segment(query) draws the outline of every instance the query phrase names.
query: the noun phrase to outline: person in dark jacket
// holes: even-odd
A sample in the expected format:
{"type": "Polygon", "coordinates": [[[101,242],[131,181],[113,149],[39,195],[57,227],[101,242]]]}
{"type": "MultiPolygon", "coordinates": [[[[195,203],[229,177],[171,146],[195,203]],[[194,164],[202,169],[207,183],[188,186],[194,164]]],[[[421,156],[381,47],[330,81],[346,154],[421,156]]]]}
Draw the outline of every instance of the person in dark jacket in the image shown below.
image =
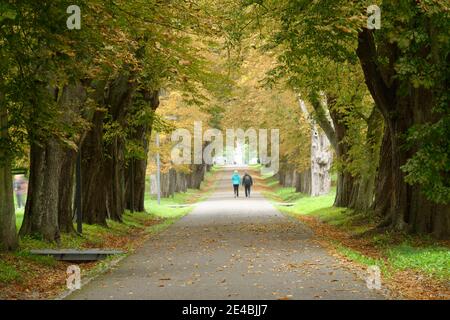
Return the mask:
{"type": "Polygon", "coordinates": [[[251,188],[253,185],[253,180],[251,176],[246,172],[242,178],[242,185],[244,186],[245,190],[245,195],[246,197],[250,197],[251,188]]]}

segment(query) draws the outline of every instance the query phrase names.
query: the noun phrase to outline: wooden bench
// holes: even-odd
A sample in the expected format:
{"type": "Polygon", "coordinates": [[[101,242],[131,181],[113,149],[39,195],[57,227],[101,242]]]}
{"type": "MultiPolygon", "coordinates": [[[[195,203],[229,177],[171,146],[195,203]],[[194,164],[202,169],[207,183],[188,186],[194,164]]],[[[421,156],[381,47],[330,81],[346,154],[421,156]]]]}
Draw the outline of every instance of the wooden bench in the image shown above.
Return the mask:
{"type": "Polygon", "coordinates": [[[123,254],[123,251],[115,250],[88,249],[84,250],[65,249],[44,249],[40,250],[31,250],[30,253],[36,255],[51,256],[57,260],[68,261],[95,261],[107,258],[106,256],[123,254]]]}

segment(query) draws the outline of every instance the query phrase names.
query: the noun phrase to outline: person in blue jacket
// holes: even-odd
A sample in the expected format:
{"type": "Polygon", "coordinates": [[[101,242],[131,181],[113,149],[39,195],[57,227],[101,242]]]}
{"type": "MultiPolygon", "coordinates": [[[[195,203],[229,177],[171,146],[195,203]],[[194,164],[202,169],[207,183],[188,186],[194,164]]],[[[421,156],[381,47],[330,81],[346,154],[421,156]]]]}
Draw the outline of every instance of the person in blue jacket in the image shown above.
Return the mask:
{"type": "Polygon", "coordinates": [[[233,174],[231,179],[232,181],[234,192],[235,199],[237,197],[239,197],[239,188],[241,181],[240,175],[239,174],[237,170],[235,170],[233,174]]]}

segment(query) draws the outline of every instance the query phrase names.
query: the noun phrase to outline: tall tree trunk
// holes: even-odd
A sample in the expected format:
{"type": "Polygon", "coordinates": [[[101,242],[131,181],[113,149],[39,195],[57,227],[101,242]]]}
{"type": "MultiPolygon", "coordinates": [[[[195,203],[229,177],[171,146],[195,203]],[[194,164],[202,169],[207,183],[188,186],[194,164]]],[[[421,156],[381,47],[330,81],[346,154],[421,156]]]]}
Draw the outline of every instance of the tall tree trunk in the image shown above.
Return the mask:
{"type": "Polygon", "coordinates": [[[160,177],[160,183],[161,193],[161,197],[166,198],[170,197],[172,195],[170,191],[170,172],[168,171],[166,172],[161,172],[160,177]]]}
{"type": "MultiPolygon", "coordinates": [[[[0,251],[5,250],[12,250],[16,249],[18,244],[16,228],[13,188],[11,170],[11,164],[9,156],[6,152],[6,148],[0,148],[0,251]]],[[[5,142],[9,140],[8,133],[8,117],[4,100],[4,96],[0,91],[0,143],[5,142]]]]}
{"type": "Polygon", "coordinates": [[[188,177],[188,188],[195,189],[199,189],[204,178],[205,170],[205,165],[203,164],[194,164],[192,165],[191,166],[191,172],[188,177]]]}
{"type": "MultiPolygon", "coordinates": [[[[409,232],[422,233],[431,233],[437,237],[442,238],[450,236],[450,205],[440,205],[427,200],[420,187],[416,185],[410,185],[405,182],[405,174],[401,168],[413,154],[413,151],[405,152],[402,147],[404,143],[403,136],[414,123],[414,112],[416,115],[422,113],[423,118],[432,107],[424,101],[422,101],[424,109],[420,110],[417,109],[400,117],[391,118],[387,123],[390,129],[392,152],[391,172],[392,178],[392,192],[390,216],[388,217],[392,227],[397,230],[404,230],[409,232]]],[[[406,107],[402,107],[403,111],[407,111],[406,107]]]]}
{"type": "Polygon", "coordinates": [[[330,143],[328,139],[324,133],[318,130],[317,126],[314,127],[312,131],[311,154],[311,196],[319,196],[324,195],[329,193],[331,188],[331,178],[330,171],[332,163],[332,153],[330,143]]]}
{"type": "Polygon", "coordinates": [[[354,195],[355,189],[355,184],[354,186],[355,181],[354,177],[348,172],[344,171],[340,171],[337,175],[336,190],[336,196],[335,201],[333,205],[337,207],[348,207],[350,204],[354,195]]]}
{"type": "Polygon", "coordinates": [[[113,142],[106,147],[107,156],[104,167],[106,183],[107,209],[107,214],[110,219],[117,221],[122,221],[122,216],[125,210],[125,154],[124,156],[125,148],[124,141],[120,138],[114,138],[113,142]]]}
{"type": "Polygon", "coordinates": [[[82,163],[81,167],[82,193],[82,204],[83,222],[91,224],[107,225],[106,196],[106,183],[104,167],[103,134],[103,122],[105,115],[105,111],[101,110],[95,112],[90,130],[87,134],[82,144],[81,151],[81,159],[82,163]]]}
{"type": "Polygon", "coordinates": [[[59,179],[59,194],[58,215],[59,227],[61,232],[66,233],[74,233],[75,229],[73,223],[73,215],[74,211],[73,207],[74,193],[74,187],[75,183],[74,179],[76,158],[77,157],[77,153],[74,149],[70,149],[65,151],[63,158],[63,162],[59,179]]]}
{"type": "Polygon", "coordinates": [[[325,130],[321,131],[318,130],[318,126],[316,121],[309,113],[304,102],[299,97],[299,104],[303,114],[310,124],[311,130],[310,164],[310,168],[300,175],[296,184],[296,191],[314,196],[318,196],[329,193],[331,186],[331,181],[330,170],[333,158],[331,148],[330,138],[333,139],[333,146],[337,145],[335,131],[323,109],[316,106],[317,119],[318,117],[322,126],[327,129],[328,134],[326,134],[325,130]],[[309,181],[304,181],[305,179],[309,179],[309,181]]]}
{"type": "MultiPolygon", "coordinates": [[[[125,138],[121,135],[114,135],[105,147],[107,156],[104,163],[105,176],[106,182],[107,204],[107,210],[109,218],[116,221],[122,221],[122,216],[126,207],[125,192],[126,194],[125,183],[126,162],[125,159],[125,138]]],[[[125,131],[126,123],[126,118],[129,114],[133,95],[135,93],[137,84],[134,80],[134,75],[124,73],[118,77],[110,84],[106,104],[109,108],[111,120],[117,124],[120,130],[125,131]]]]}
{"type": "Polygon", "coordinates": [[[285,160],[281,160],[280,158],[280,162],[278,174],[278,181],[279,185],[284,186],[285,186],[286,170],[287,163],[285,160]]]}
{"type": "Polygon", "coordinates": [[[281,183],[283,187],[294,187],[295,185],[295,169],[294,165],[287,163],[285,164],[285,168],[283,172],[283,179],[282,183],[281,183]]]}
{"type": "MultiPolygon", "coordinates": [[[[138,126],[131,138],[136,141],[140,141],[142,147],[144,151],[144,157],[141,159],[134,158],[128,161],[129,169],[126,173],[126,209],[134,211],[141,212],[145,211],[144,205],[145,195],[145,189],[147,165],[147,158],[149,146],[149,141],[148,137],[150,137],[152,132],[153,122],[151,121],[143,125],[138,126]],[[132,188],[134,195],[134,199],[131,199],[132,195],[132,188]],[[133,176],[130,174],[133,170],[133,176]]],[[[154,113],[159,105],[159,91],[140,90],[140,93],[144,102],[149,104],[151,112],[154,113]]]]}
{"type": "Polygon", "coordinates": [[[392,149],[391,144],[390,129],[385,125],[384,131],[383,138],[381,146],[379,160],[379,165],[375,185],[375,198],[373,203],[372,208],[377,216],[384,217],[390,216],[391,205],[392,199],[392,177],[391,173],[392,161],[392,149]]]}
{"type": "Polygon", "coordinates": [[[376,174],[379,165],[380,147],[379,148],[383,135],[383,120],[381,114],[375,106],[367,120],[367,130],[365,146],[366,158],[367,162],[365,169],[357,178],[355,185],[354,195],[349,206],[349,208],[362,212],[367,212],[373,206],[374,200],[374,192],[375,188],[376,174]]]}
{"type": "Polygon", "coordinates": [[[174,195],[176,191],[176,170],[172,168],[169,171],[169,192],[171,196],[175,196],[174,195]]]}
{"type": "MultiPolygon", "coordinates": [[[[16,249],[18,244],[17,239],[16,220],[14,208],[13,190],[11,170],[11,167],[9,163],[4,163],[0,165],[0,251],[7,250],[12,250],[16,249]]],[[[2,157],[2,151],[0,151],[0,157],[2,157]]]]}
{"type": "Polygon", "coordinates": [[[34,140],[31,144],[30,161],[30,175],[28,193],[23,223],[20,232],[21,236],[28,235],[40,237],[48,241],[59,241],[60,237],[60,233],[58,220],[59,188],[59,182],[62,166],[64,149],[60,142],[55,138],[49,138],[48,140],[40,143],[34,140]]]}
{"type": "MultiPolygon", "coordinates": [[[[76,232],[73,223],[74,205],[75,167],[77,155],[77,151],[72,148],[66,147],[63,152],[63,160],[59,182],[59,191],[58,218],[60,231],[66,233],[76,232]]],[[[79,82],[65,86],[58,102],[61,108],[64,112],[62,121],[69,126],[73,126],[78,117],[82,116],[87,120],[91,121],[92,119],[84,109],[85,103],[87,99],[87,87],[90,83],[79,82]]],[[[74,142],[80,145],[86,133],[81,131],[77,133],[79,137],[74,142]]]]}
{"type": "MultiPolygon", "coordinates": [[[[126,172],[126,195],[125,193],[126,201],[126,209],[139,212],[144,212],[145,210],[144,204],[145,200],[146,171],[147,169],[147,159],[130,159],[129,162],[128,172],[126,172]]],[[[146,150],[146,155],[148,152],[148,146],[146,150]]]]}
{"type": "MultiPolygon", "coordinates": [[[[344,120],[342,114],[330,106],[334,106],[335,99],[327,96],[327,104],[330,109],[330,116],[333,121],[336,142],[335,149],[336,155],[339,160],[344,163],[347,159],[350,146],[345,139],[347,135],[347,127],[343,120],[344,120]]],[[[355,178],[344,168],[339,169],[337,176],[337,183],[336,196],[334,206],[339,207],[348,207],[355,193],[355,178]]]]}
{"type": "MultiPolygon", "coordinates": [[[[69,149],[56,136],[40,137],[35,135],[36,128],[31,128],[29,133],[32,138],[30,142],[31,149],[30,162],[30,179],[23,223],[20,231],[21,235],[31,235],[41,237],[49,241],[60,241],[60,218],[63,220],[63,231],[72,231],[71,220],[72,214],[71,209],[72,201],[71,194],[73,169],[71,171],[70,159],[65,158],[69,149]],[[63,174],[67,179],[61,178],[63,174]]],[[[86,99],[86,90],[81,83],[67,84],[60,90],[55,87],[50,89],[53,96],[61,111],[58,121],[68,126],[73,126],[86,99]]]]}
{"type": "Polygon", "coordinates": [[[124,72],[108,84],[106,89],[103,85],[96,95],[99,105],[104,106],[105,110],[99,110],[95,112],[91,129],[88,133],[81,147],[82,157],[82,179],[83,219],[86,223],[106,225],[106,218],[121,221],[125,206],[125,142],[122,135],[110,134],[109,141],[104,141],[104,123],[111,120],[119,131],[123,131],[126,117],[136,85],[134,75],[124,72]],[[106,119],[107,113],[111,117],[106,119]]]}
{"type": "Polygon", "coordinates": [[[175,191],[178,192],[186,192],[186,177],[184,173],[176,171],[176,186],[175,191]]]}
{"type": "MultiPolygon", "coordinates": [[[[410,150],[406,152],[402,149],[404,136],[413,125],[427,122],[432,123],[436,121],[436,115],[432,113],[433,93],[423,88],[414,88],[408,83],[402,83],[397,79],[391,77],[396,74],[394,69],[384,70],[377,63],[377,50],[372,31],[365,29],[359,33],[359,43],[357,51],[365,76],[366,83],[380,111],[383,115],[390,137],[391,150],[390,169],[392,193],[390,207],[385,224],[396,230],[423,233],[430,233],[438,237],[448,237],[450,233],[450,205],[439,205],[427,200],[417,185],[408,185],[405,181],[405,175],[401,168],[416,150],[410,150]],[[400,88],[408,88],[408,95],[403,94],[400,88]]],[[[396,58],[397,47],[393,44],[386,48],[392,55],[392,63],[396,58]]]]}
{"type": "Polygon", "coordinates": [[[299,192],[304,194],[311,195],[312,189],[312,187],[311,168],[308,169],[302,172],[297,175],[296,188],[296,192],[299,192]]]}

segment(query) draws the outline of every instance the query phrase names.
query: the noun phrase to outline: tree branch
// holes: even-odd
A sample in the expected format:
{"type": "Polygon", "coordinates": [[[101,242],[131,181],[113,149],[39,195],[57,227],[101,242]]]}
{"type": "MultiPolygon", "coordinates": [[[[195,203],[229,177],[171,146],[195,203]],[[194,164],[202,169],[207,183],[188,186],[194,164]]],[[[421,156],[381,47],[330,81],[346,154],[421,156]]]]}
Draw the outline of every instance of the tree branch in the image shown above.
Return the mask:
{"type": "Polygon", "coordinates": [[[320,99],[319,95],[315,92],[310,94],[310,101],[314,109],[315,113],[315,119],[319,125],[325,133],[333,148],[336,150],[338,145],[336,134],[335,130],[332,123],[331,123],[326,111],[320,99]]]}
{"type": "Polygon", "coordinates": [[[388,87],[383,79],[382,74],[376,62],[377,52],[373,35],[373,32],[367,29],[363,29],[358,36],[358,45],[357,52],[365,77],[365,81],[369,90],[381,112],[386,116],[393,110],[393,103],[395,98],[392,89],[388,87]]]}

